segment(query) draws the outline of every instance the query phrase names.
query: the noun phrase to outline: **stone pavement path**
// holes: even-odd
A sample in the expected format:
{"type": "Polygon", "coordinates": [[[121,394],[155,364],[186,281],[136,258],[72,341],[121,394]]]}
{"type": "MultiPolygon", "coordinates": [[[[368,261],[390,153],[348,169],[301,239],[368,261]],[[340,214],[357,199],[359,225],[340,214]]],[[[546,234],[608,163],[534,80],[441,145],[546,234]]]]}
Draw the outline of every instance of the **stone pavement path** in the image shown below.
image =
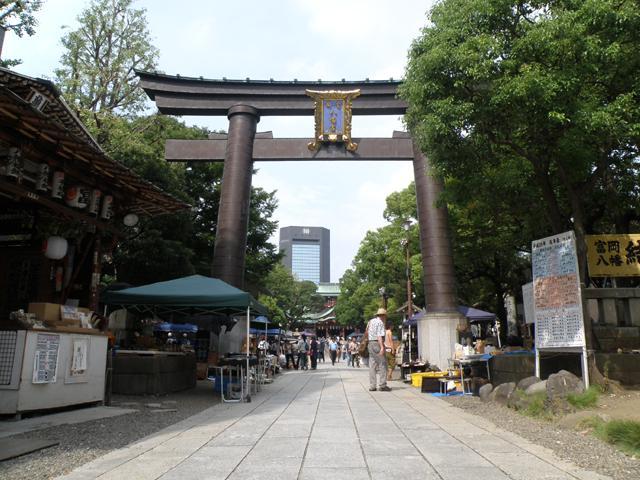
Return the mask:
{"type": "Polygon", "coordinates": [[[601,479],[607,478],[559,460],[546,448],[533,444],[514,434],[497,429],[493,424],[455,408],[447,403],[399,382],[390,382],[393,392],[369,392],[367,369],[348,368],[342,363],[335,366],[320,365],[318,371],[286,372],[255,396],[251,403],[217,405],[127,447],[107,454],[61,478],[68,480],[93,479],[160,480],[315,479],[453,480],[471,478],[475,480],[492,479],[538,480],[601,479]]]}

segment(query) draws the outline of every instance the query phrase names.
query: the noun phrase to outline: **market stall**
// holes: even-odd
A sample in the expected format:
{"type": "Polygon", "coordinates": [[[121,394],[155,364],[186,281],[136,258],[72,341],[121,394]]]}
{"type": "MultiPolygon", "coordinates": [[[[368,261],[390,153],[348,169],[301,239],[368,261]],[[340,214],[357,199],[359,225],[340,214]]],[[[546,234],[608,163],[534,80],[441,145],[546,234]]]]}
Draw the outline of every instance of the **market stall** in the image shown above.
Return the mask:
{"type": "Polygon", "coordinates": [[[99,286],[103,264],[111,255],[118,241],[141,216],[175,212],[189,207],[142,179],[125,166],[107,156],[71,110],[52,83],[0,68],[0,354],[0,413],[20,414],[26,411],[103,401],[108,338],[105,320],[95,313],[99,299],[99,286]]]}
{"type": "MultiPolygon", "coordinates": [[[[252,359],[250,353],[250,324],[253,316],[266,313],[266,309],[249,294],[218,279],[197,275],[194,275],[178,279],[115,291],[107,292],[103,297],[103,303],[113,309],[121,307],[141,315],[156,317],[166,317],[196,320],[200,317],[205,317],[212,323],[225,323],[232,327],[238,323],[244,323],[244,347],[242,352],[228,352],[216,359],[217,366],[233,366],[239,376],[242,389],[241,397],[248,398],[251,389],[249,383],[252,359]]],[[[192,371],[184,373],[195,377],[195,363],[192,371]]],[[[120,374],[114,369],[114,377],[120,374]]]]}
{"type": "MultiPolygon", "coordinates": [[[[490,380],[489,361],[491,352],[499,349],[500,343],[495,314],[471,307],[463,306],[458,306],[458,311],[465,317],[466,321],[458,327],[458,341],[455,348],[455,356],[449,360],[448,369],[443,371],[433,379],[432,387],[434,391],[441,391],[439,381],[452,382],[464,393],[470,393],[478,388],[481,384],[490,380]]],[[[415,385],[416,380],[425,377],[426,373],[420,376],[420,372],[426,372],[429,368],[429,364],[419,359],[425,352],[415,352],[416,345],[411,341],[418,334],[413,330],[418,328],[418,320],[426,314],[423,310],[415,314],[403,323],[403,330],[409,333],[405,335],[405,347],[411,351],[410,360],[406,359],[401,366],[402,377],[407,381],[412,378],[415,385]]],[[[434,377],[433,373],[429,374],[429,378],[434,377]]]]}

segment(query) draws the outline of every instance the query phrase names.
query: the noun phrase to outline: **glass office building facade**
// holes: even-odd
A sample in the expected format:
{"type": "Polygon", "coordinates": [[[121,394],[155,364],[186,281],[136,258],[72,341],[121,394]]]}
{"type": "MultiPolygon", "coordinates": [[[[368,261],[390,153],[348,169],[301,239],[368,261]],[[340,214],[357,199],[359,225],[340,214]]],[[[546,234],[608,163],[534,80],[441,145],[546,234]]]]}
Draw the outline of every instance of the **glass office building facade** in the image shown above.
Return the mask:
{"type": "Polygon", "coordinates": [[[305,227],[292,226],[280,228],[280,249],[284,254],[282,262],[294,275],[299,280],[307,280],[316,283],[329,282],[330,278],[329,262],[330,258],[330,234],[328,229],[321,227],[305,227]]]}
{"type": "Polygon", "coordinates": [[[320,245],[318,244],[292,243],[292,263],[291,272],[299,279],[312,281],[316,283],[320,283],[320,245]]]}

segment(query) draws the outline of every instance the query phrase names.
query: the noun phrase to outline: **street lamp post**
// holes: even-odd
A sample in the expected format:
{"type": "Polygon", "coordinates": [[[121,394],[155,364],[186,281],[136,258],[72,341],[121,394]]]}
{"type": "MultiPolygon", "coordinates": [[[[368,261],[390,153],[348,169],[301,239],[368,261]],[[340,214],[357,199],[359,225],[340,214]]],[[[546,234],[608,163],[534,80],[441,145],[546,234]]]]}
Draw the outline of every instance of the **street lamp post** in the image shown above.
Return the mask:
{"type": "Polygon", "coordinates": [[[385,287],[384,286],[379,288],[379,292],[382,298],[382,308],[387,309],[387,300],[388,296],[387,296],[385,287]]]}
{"type": "MultiPolygon", "coordinates": [[[[409,321],[413,313],[412,304],[412,289],[411,276],[410,261],[409,238],[409,231],[412,223],[408,220],[404,222],[403,227],[406,233],[406,238],[401,241],[405,248],[406,260],[407,305],[407,322],[409,321]]],[[[409,329],[409,336],[408,340],[409,348],[409,363],[412,359],[412,329],[411,325],[408,325],[409,329]]]]}
{"type": "Polygon", "coordinates": [[[409,238],[409,231],[412,223],[408,220],[404,222],[403,227],[405,231],[407,236],[403,241],[405,247],[406,253],[406,271],[407,293],[407,320],[411,317],[413,312],[412,305],[412,289],[411,274],[410,261],[409,238]]]}

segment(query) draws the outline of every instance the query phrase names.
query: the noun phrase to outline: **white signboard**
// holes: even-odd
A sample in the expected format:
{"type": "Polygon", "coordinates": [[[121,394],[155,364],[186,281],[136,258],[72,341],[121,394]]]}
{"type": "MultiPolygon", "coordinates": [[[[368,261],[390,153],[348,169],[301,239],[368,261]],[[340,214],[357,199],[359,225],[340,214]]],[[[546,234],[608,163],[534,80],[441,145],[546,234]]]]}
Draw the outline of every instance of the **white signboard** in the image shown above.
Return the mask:
{"type": "Polygon", "coordinates": [[[60,342],[60,336],[56,334],[42,334],[38,333],[37,338],[36,350],[34,357],[33,376],[32,383],[36,384],[41,383],[56,383],[57,366],[60,342]]]}
{"type": "Polygon", "coordinates": [[[534,299],[535,331],[536,348],[585,347],[585,337],[580,285],[574,233],[570,231],[565,233],[532,242],[533,295],[534,299]]]}
{"type": "Polygon", "coordinates": [[[535,321],[534,313],[533,292],[533,281],[522,286],[523,304],[524,316],[526,324],[533,324],[535,321]]]}
{"type": "Polygon", "coordinates": [[[89,340],[86,338],[81,339],[74,339],[72,343],[73,344],[73,348],[71,366],[71,375],[76,376],[85,374],[87,369],[87,360],[89,340]]]}

